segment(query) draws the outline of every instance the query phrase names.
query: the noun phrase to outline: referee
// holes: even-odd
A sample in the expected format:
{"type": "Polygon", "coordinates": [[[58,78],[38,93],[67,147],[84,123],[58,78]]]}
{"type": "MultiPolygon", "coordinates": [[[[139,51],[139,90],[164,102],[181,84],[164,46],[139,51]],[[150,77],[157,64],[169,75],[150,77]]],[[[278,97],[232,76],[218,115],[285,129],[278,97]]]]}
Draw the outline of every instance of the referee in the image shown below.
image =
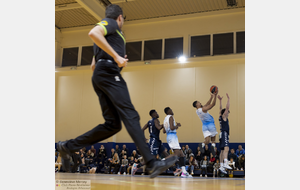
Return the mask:
{"type": "Polygon", "coordinates": [[[140,151],[140,152],[144,159],[151,178],[155,177],[167,169],[175,163],[178,157],[174,156],[169,158],[164,161],[155,161],[154,157],[150,152],[149,148],[145,141],[145,137],[142,130],[139,122],[140,118],[131,101],[126,83],[119,72],[127,65],[128,58],[126,60],[125,49],[126,42],[121,30],[124,22],[123,12],[119,5],[111,4],[106,7],[105,15],[106,17],[91,30],[88,35],[93,40],[94,44],[93,48],[95,57],[93,58],[91,67],[93,71],[92,82],[94,90],[98,96],[102,111],[102,114],[105,120],[105,124],[100,124],[91,130],[77,137],[77,138],[62,142],[57,142],[57,148],[61,155],[63,161],[62,164],[65,171],[70,172],[69,158],[72,153],[78,151],[81,147],[89,146],[106,139],[115,134],[121,130],[121,120],[122,120],[129,134],[140,151]]]}

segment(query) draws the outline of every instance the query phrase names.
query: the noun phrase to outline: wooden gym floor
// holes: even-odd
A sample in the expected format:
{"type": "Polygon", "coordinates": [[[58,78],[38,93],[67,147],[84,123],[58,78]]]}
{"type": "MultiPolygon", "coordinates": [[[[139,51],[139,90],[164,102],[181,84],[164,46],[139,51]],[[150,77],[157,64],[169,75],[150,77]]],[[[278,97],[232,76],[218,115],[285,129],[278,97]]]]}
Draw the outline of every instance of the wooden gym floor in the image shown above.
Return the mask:
{"type": "Polygon", "coordinates": [[[104,174],[91,174],[69,173],[55,173],[55,180],[91,180],[91,190],[101,189],[102,190],[106,189],[113,190],[171,190],[190,190],[194,189],[209,190],[245,190],[245,178],[221,178],[203,177],[195,176],[192,178],[183,178],[171,176],[159,176],[151,180],[148,176],[134,175],[136,176],[126,175],[104,174]]]}

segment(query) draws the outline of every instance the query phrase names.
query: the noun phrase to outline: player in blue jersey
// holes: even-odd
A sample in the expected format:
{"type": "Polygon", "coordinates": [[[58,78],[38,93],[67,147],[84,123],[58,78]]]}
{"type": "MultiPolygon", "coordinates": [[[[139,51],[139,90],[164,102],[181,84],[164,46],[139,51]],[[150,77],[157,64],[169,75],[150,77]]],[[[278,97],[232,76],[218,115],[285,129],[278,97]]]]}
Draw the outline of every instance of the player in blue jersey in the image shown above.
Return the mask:
{"type": "Polygon", "coordinates": [[[218,92],[216,92],[212,94],[208,102],[204,105],[203,105],[198,101],[194,101],[192,105],[196,108],[196,112],[198,116],[201,120],[203,125],[202,124],[202,129],[205,141],[202,143],[202,146],[200,146],[201,152],[203,152],[204,146],[209,144],[209,143],[211,139],[211,151],[215,156],[214,146],[215,148],[215,137],[217,134],[216,128],[215,126],[214,119],[208,112],[208,110],[212,109],[215,106],[216,102],[216,97],[218,92]],[[211,104],[211,102],[213,98],[213,102],[211,104]]]}
{"type": "Polygon", "coordinates": [[[229,148],[229,122],[228,118],[230,111],[229,112],[230,100],[229,95],[226,93],[228,100],[226,106],[226,108],[222,109],[222,99],[223,97],[218,96],[218,98],[220,101],[220,114],[219,118],[220,126],[220,132],[221,132],[219,136],[220,146],[221,151],[220,154],[220,170],[221,172],[226,174],[227,172],[226,173],[225,169],[232,169],[228,164],[228,160],[227,160],[229,148]]]}
{"type": "Polygon", "coordinates": [[[142,129],[144,131],[148,128],[149,128],[150,138],[149,142],[151,154],[155,156],[155,157],[158,155],[163,155],[166,159],[169,155],[165,150],[165,148],[162,143],[159,137],[160,133],[160,130],[163,129],[163,125],[160,125],[159,116],[156,110],[151,110],[149,113],[149,115],[153,118],[147,122],[142,129]]]}

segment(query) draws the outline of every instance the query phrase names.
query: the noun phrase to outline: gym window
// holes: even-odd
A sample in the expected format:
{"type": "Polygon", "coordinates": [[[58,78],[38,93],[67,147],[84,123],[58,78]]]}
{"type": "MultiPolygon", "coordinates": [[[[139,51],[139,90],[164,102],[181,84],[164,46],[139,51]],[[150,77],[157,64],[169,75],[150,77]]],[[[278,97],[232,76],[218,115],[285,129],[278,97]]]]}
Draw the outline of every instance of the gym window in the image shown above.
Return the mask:
{"type": "Polygon", "coordinates": [[[213,37],[213,55],[230,54],[234,53],[233,52],[233,33],[226,33],[222,34],[214,34],[213,37]]]}
{"type": "Polygon", "coordinates": [[[91,64],[94,53],[93,52],[93,46],[84,46],[86,47],[82,47],[82,52],[81,61],[81,65],[89,65],[91,64]]]}
{"type": "Polygon", "coordinates": [[[244,53],[245,51],[245,31],[243,32],[236,32],[236,39],[237,53],[244,53]]]}
{"type": "Polygon", "coordinates": [[[191,48],[190,57],[205,56],[210,55],[210,42],[211,40],[210,35],[205,35],[201,36],[195,36],[191,37],[191,48]]]}
{"type": "Polygon", "coordinates": [[[174,38],[170,39],[165,39],[164,57],[164,59],[172,58],[176,58],[181,56],[182,54],[183,56],[183,38],[174,38]]]}
{"type": "Polygon", "coordinates": [[[145,41],[144,44],[144,60],[151,60],[158,59],[162,59],[162,40],[153,40],[149,41],[145,41]]]}
{"type": "Polygon", "coordinates": [[[73,47],[75,48],[65,48],[63,49],[63,53],[62,66],[77,66],[78,56],[78,52],[79,48],[77,47],[73,47]]]}
{"type": "Polygon", "coordinates": [[[129,60],[130,61],[141,61],[141,54],[142,46],[142,42],[127,42],[126,45],[126,51],[127,57],[129,60]]]}

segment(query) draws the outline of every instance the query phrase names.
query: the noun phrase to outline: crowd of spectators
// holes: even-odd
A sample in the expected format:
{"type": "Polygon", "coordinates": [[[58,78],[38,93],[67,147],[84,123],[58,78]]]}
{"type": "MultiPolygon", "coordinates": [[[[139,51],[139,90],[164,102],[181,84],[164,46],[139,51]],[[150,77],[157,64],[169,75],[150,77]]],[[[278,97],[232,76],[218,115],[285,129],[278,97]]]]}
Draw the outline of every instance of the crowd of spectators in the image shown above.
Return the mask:
{"type": "MultiPolygon", "coordinates": [[[[108,152],[105,148],[102,144],[97,151],[93,146],[88,150],[84,147],[77,152],[73,153],[70,158],[71,172],[90,173],[100,173],[103,168],[105,169],[106,173],[124,175],[134,173],[140,168],[144,169],[142,175],[146,172],[143,158],[139,153],[138,149],[134,150],[130,153],[124,144],[120,149],[118,144],[108,152]]],[[[207,146],[207,144],[201,153],[200,146],[194,151],[187,145],[181,147],[186,157],[186,170],[193,176],[195,169],[200,169],[200,177],[207,177],[208,169],[212,172],[214,177],[219,175],[220,160],[219,159],[219,151],[216,147],[214,155],[207,146]]],[[[237,150],[231,149],[228,155],[229,165],[234,169],[226,171],[229,175],[232,174],[233,170],[245,170],[245,151],[240,144],[237,150]]],[[[61,172],[63,171],[61,158],[59,152],[55,151],[55,172],[61,172]]],[[[180,168],[177,162],[173,167],[169,168],[169,170],[174,171],[174,175],[180,168]]],[[[156,159],[163,159],[163,157],[157,156],[156,159]]],[[[167,151],[168,153],[173,154],[172,150],[167,151]]]]}

